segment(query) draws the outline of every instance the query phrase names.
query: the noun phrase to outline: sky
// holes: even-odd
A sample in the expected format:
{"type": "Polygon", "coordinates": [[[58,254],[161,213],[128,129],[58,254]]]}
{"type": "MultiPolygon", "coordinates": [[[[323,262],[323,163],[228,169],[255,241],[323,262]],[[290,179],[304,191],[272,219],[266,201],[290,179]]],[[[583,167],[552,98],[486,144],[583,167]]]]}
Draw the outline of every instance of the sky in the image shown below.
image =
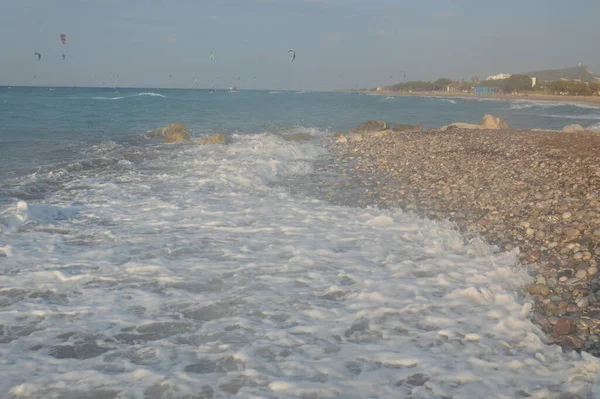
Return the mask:
{"type": "Polygon", "coordinates": [[[569,67],[581,62],[600,73],[600,53],[598,49],[600,0],[498,0],[494,2],[477,0],[87,0],[0,0],[0,85],[24,85],[153,87],[238,87],[242,89],[340,89],[377,87],[406,80],[434,80],[441,77],[457,80],[500,73],[522,73],[534,70],[569,67]],[[290,62],[289,49],[296,50],[296,61],[290,62]],[[60,33],[67,34],[67,44],[61,44],[60,33]],[[215,61],[208,59],[211,51],[215,51],[215,61]],[[43,54],[39,62],[33,52],[43,54]]]}

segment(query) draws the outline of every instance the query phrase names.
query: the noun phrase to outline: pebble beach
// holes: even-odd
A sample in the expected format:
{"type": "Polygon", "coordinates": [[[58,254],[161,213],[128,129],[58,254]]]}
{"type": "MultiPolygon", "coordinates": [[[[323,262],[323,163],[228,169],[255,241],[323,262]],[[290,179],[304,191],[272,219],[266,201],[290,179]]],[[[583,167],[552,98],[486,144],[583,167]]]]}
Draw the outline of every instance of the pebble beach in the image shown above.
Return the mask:
{"type": "Polygon", "coordinates": [[[370,122],[345,134],[339,134],[333,147],[340,167],[349,168],[349,184],[360,187],[361,205],[385,208],[396,207],[436,220],[450,220],[468,237],[480,237],[500,251],[518,250],[521,264],[533,278],[533,283],[522,287],[522,294],[534,304],[533,320],[547,335],[547,343],[560,345],[564,350],[582,350],[600,357],[600,275],[598,271],[600,256],[600,134],[590,131],[566,132],[499,129],[465,129],[457,128],[421,130],[420,126],[399,126],[391,129],[384,123],[370,122]]]}

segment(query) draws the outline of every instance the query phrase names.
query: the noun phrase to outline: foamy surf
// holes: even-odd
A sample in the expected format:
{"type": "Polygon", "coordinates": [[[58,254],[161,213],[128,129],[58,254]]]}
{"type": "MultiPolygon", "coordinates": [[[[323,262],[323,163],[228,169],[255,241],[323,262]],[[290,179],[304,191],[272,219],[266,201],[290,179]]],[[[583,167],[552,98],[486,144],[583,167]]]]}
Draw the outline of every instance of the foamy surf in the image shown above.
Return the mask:
{"type": "MultiPolygon", "coordinates": [[[[403,212],[337,206],[309,195],[292,193],[295,186],[313,180],[326,191],[335,189],[324,184],[314,166],[331,155],[314,142],[297,143],[268,133],[252,136],[237,135],[230,146],[158,146],[133,162],[130,169],[120,173],[90,172],[40,202],[17,205],[28,218],[37,205],[69,210],[76,205],[77,213],[40,212],[35,221],[67,229],[59,235],[29,228],[2,235],[5,256],[0,258],[0,318],[5,329],[0,337],[0,389],[14,397],[180,397],[187,396],[291,398],[300,397],[328,398],[403,397],[435,398],[524,397],[542,398],[589,397],[598,372],[598,360],[585,354],[563,353],[559,347],[544,345],[544,334],[530,321],[531,305],[517,295],[519,286],[531,280],[517,264],[516,252],[496,253],[479,239],[467,242],[451,224],[428,221],[403,212]]],[[[112,147],[111,154],[124,156],[124,150],[112,147]]]]}

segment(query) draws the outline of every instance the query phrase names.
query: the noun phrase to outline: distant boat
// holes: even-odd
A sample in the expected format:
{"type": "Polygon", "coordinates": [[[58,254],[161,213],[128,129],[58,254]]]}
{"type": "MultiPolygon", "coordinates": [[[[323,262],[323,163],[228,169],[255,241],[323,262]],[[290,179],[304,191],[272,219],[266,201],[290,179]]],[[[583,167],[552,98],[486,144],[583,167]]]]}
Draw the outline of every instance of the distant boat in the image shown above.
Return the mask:
{"type": "Polygon", "coordinates": [[[238,91],[237,87],[230,87],[230,92],[236,92],[238,91]]]}

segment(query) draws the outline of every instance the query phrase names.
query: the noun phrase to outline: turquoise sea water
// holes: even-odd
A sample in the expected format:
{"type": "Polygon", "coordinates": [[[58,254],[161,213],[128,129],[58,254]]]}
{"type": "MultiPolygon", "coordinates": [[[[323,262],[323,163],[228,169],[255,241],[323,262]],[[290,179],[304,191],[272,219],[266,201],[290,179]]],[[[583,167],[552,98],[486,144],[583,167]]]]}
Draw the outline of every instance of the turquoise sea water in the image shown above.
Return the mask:
{"type": "Polygon", "coordinates": [[[397,210],[353,207],[351,194],[335,192],[338,175],[325,145],[333,132],[344,131],[369,118],[434,127],[457,121],[476,122],[487,112],[503,118],[513,127],[559,129],[573,121],[589,127],[597,123],[600,111],[592,106],[523,101],[368,96],[360,93],[216,92],[192,90],[48,88],[0,88],[0,396],[15,398],[481,398],[486,397],[591,398],[600,368],[599,360],[586,354],[563,353],[560,347],[544,345],[545,336],[530,320],[532,304],[519,295],[519,287],[532,280],[517,263],[517,252],[499,253],[479,239],[466,240],[450,223],[434,222],[397,210]],[[164,144],[145,133],[175,120],[183,122],[197,137],[220,131],[232,135],[229,145],[164,144]],[[300,143],[286,139],[293,133],[310,133],[315,140],[300,143]],[[336,198],[347,196],[344,207],[327,199],[333,191],[336,198]]]}
{"type": "Polygon", "coordinates": [[[0,87],[0,181],[9,176],[18,176],[40,166],[51,164],[57,161],[77,158],[86,146],[104,140],[135,141],[135,136],[173,121],[181,121],[198,135],[215,131],[251,134],[299,126],[331,131],[344,131],[368,119],[380,119],[393,123],[422,124],[425,128],[436,127],[458,121],[477,123],[486,112],[506,119],[513,128],[526,128],[559,129],[570,123],[579,123],[586,127],[600,128],[600,106],[523,100],[507,101],[479,99],[371,96],[361,93],[347,93],[242,91],[235,93],[220,91],[213,93],[203,90],[114,89],[100,88],[44,88],[0,87]]]}

